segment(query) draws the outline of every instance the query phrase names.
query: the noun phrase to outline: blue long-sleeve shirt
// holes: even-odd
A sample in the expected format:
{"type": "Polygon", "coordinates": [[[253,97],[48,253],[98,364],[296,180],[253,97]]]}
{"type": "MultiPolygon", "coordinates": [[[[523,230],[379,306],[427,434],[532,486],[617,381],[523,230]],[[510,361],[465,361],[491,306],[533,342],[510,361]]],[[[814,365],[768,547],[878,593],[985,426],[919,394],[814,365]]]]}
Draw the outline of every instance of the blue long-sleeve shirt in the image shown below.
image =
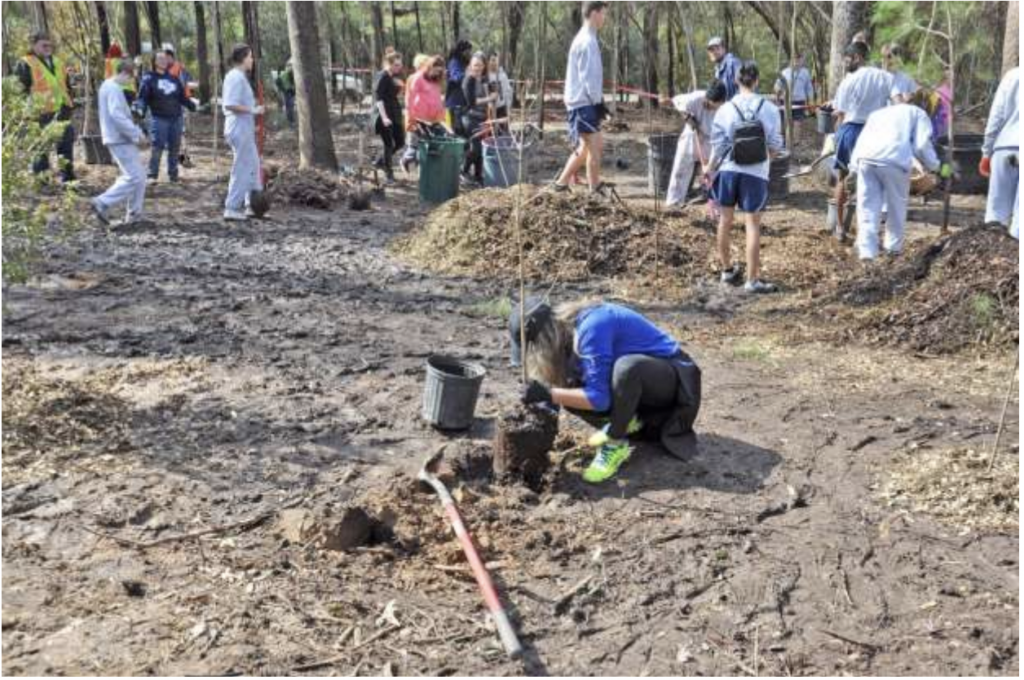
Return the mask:
{"type": "Polygon", "coordinates": [[[736,81],[737,76],[742,64],[740,59],[731,53],[726,53],[722,60],[715,65],[715,78],[725,86],[726,90],[726,101],[731,100],[738,91],[739,87],[736,81]]]}
{"type": "Polygon", "coordinates": [[[670,336],[636,311],[617,304],[605,303],[583,310],[576,320],[575,354],[579,357],[579,366],[583,392],[597,412],[610,410],[612,402],[612,376],[616,360],[625,355],[640,354],[656,357],[672,357],[680,352],[680,345],[670,336]]]}
{"type": "Polygon", "coordinates": [[[185,88],[180,79],[166,72],[162,73],[152,71],[145,73],[142,79],[137,100],[140,106],[148,107],[152,115],[162,118],[176,118],[182,116],[182,106],[195,111],[195,106],[186,95],[185,88]]]}

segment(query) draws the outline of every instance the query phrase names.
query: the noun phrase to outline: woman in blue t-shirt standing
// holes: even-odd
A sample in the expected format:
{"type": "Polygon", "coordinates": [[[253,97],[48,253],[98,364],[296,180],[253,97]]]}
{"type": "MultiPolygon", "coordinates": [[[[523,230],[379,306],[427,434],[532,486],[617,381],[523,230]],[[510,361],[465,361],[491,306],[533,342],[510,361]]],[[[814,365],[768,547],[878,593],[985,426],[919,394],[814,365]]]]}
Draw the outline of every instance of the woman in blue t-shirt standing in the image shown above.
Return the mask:
{"type": "MultiPolygon", "coordinates": [[[[639,313],[622,305],[597,301],[577,302],[554,310],[547,304],[533,299],[527,301],[525,329],[526,347],[522,355],[530,375],[537,377],[524,388],[523,403],[560,405],[602,429],[589,440],[596,454],[582,476],[586,482],[597,483],[611,479],[631,455],[630,434],[658,439],[672,454],[682,458],[692,449],[693,427],[700,406],[702,373],[693,360],[682,350],[678,342],[639,313]]],[[[522,323],[516,309],[509,325],[513,340],[513,353],[517,352],[522,323]]]]}

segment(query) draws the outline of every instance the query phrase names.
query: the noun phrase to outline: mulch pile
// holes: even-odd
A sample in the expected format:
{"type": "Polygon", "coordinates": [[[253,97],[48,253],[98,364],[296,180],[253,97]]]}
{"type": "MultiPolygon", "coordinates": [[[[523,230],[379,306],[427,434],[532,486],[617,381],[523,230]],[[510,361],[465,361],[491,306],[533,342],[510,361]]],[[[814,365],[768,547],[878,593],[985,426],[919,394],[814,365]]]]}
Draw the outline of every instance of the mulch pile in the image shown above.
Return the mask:
{"type": "Polygon", "coordinates": [[[329,172],[313,169],[301,169],[295,166],[268,166],[268,190],[274,203],[312,207],[326,210],[343,201],[349,192],[348,182],[329,172]]]}
{"type": "Polygon", "coordinates": [[[840,285],[835,295],[837,301],[854,309],[872,307],[869,312],[858,319],[859,335],[873,343],[903,346],[927,353],[949,353],[980,345],[1006,346],[1017,340],[1019,331],[1019,244],[1004,231],[977,226],[964,229],[936,242],[919,244],[895,264],[881,264],[840,285]]]}
{"type": "MultiPolygon", "coordinates": [[[[681,220],[664,218],[651,210],[623,206],[581,193],[553,194],[531,187],[523,187],[522,229],[525,276],[531,279],[571,281],[653,272],[657,257],[662,275],[690,280],[700,273],[707,273],[713,235],[685,227],[681,220]]],[[[397,245],[398,254],[431,271],[468,276],[518,276],[518,253],[515,223],[516,190],[486,189],[455,198],[432,212],[424,227],[397,245]]]]}

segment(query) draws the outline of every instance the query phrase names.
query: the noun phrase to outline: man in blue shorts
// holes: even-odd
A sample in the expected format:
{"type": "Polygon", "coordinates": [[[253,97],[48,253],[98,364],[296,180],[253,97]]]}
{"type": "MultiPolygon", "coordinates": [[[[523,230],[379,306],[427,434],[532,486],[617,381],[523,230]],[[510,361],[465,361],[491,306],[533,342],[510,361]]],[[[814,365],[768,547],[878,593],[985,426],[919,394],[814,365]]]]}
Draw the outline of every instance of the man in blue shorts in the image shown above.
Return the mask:
{"type": "Polygon", "coordinates": [[[599,180],[603,148],[602,121],[608,114],[603,101],[603,69],[597,33],[604,24],[607,2],[583,2],[583,26],[574,39],[570,49],[566,71],[564,99],[568,115],[569,136],[575,148],[561,173],[551,187],[554,192],[568,192],[571,179],[585,164],[590,192],[603,194],[606,185],[599,180]]]}
{"type": "Polygon", "coordinates": [[[888,105],[893,88],[893,76],[882,69],[866,65],[868,57],[868,46],[862,42],[854,42],[843,52],[846,74],[837,91],[833,103],[834,115],[837,119],[835,167],[838,177],[834,196],[837,209],[836,236],[841,242],[847,238],[844,227],[847,196],[846,178],[849,174],[849,164],[854,148],[868,116],[875,111],[888,105]]]}

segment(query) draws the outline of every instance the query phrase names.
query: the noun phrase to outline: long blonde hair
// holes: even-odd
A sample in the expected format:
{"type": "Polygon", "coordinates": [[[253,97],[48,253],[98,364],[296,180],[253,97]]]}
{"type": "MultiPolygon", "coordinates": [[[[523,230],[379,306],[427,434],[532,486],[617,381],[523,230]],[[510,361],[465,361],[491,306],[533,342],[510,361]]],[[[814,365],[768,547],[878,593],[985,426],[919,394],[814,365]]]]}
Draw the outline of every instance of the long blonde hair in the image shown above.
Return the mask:
{"type": "Polygon", "coordinates": [[[553,387],[569,387],[574,385],[576,380],[575,329],[577,317],[584,311],[601,303],[601,300],[590,298],[562,304],[555,309],[555,314],[549,323],[540,328],[535,339],[527,344],[524,360],[528,376],[553,387]]]}

